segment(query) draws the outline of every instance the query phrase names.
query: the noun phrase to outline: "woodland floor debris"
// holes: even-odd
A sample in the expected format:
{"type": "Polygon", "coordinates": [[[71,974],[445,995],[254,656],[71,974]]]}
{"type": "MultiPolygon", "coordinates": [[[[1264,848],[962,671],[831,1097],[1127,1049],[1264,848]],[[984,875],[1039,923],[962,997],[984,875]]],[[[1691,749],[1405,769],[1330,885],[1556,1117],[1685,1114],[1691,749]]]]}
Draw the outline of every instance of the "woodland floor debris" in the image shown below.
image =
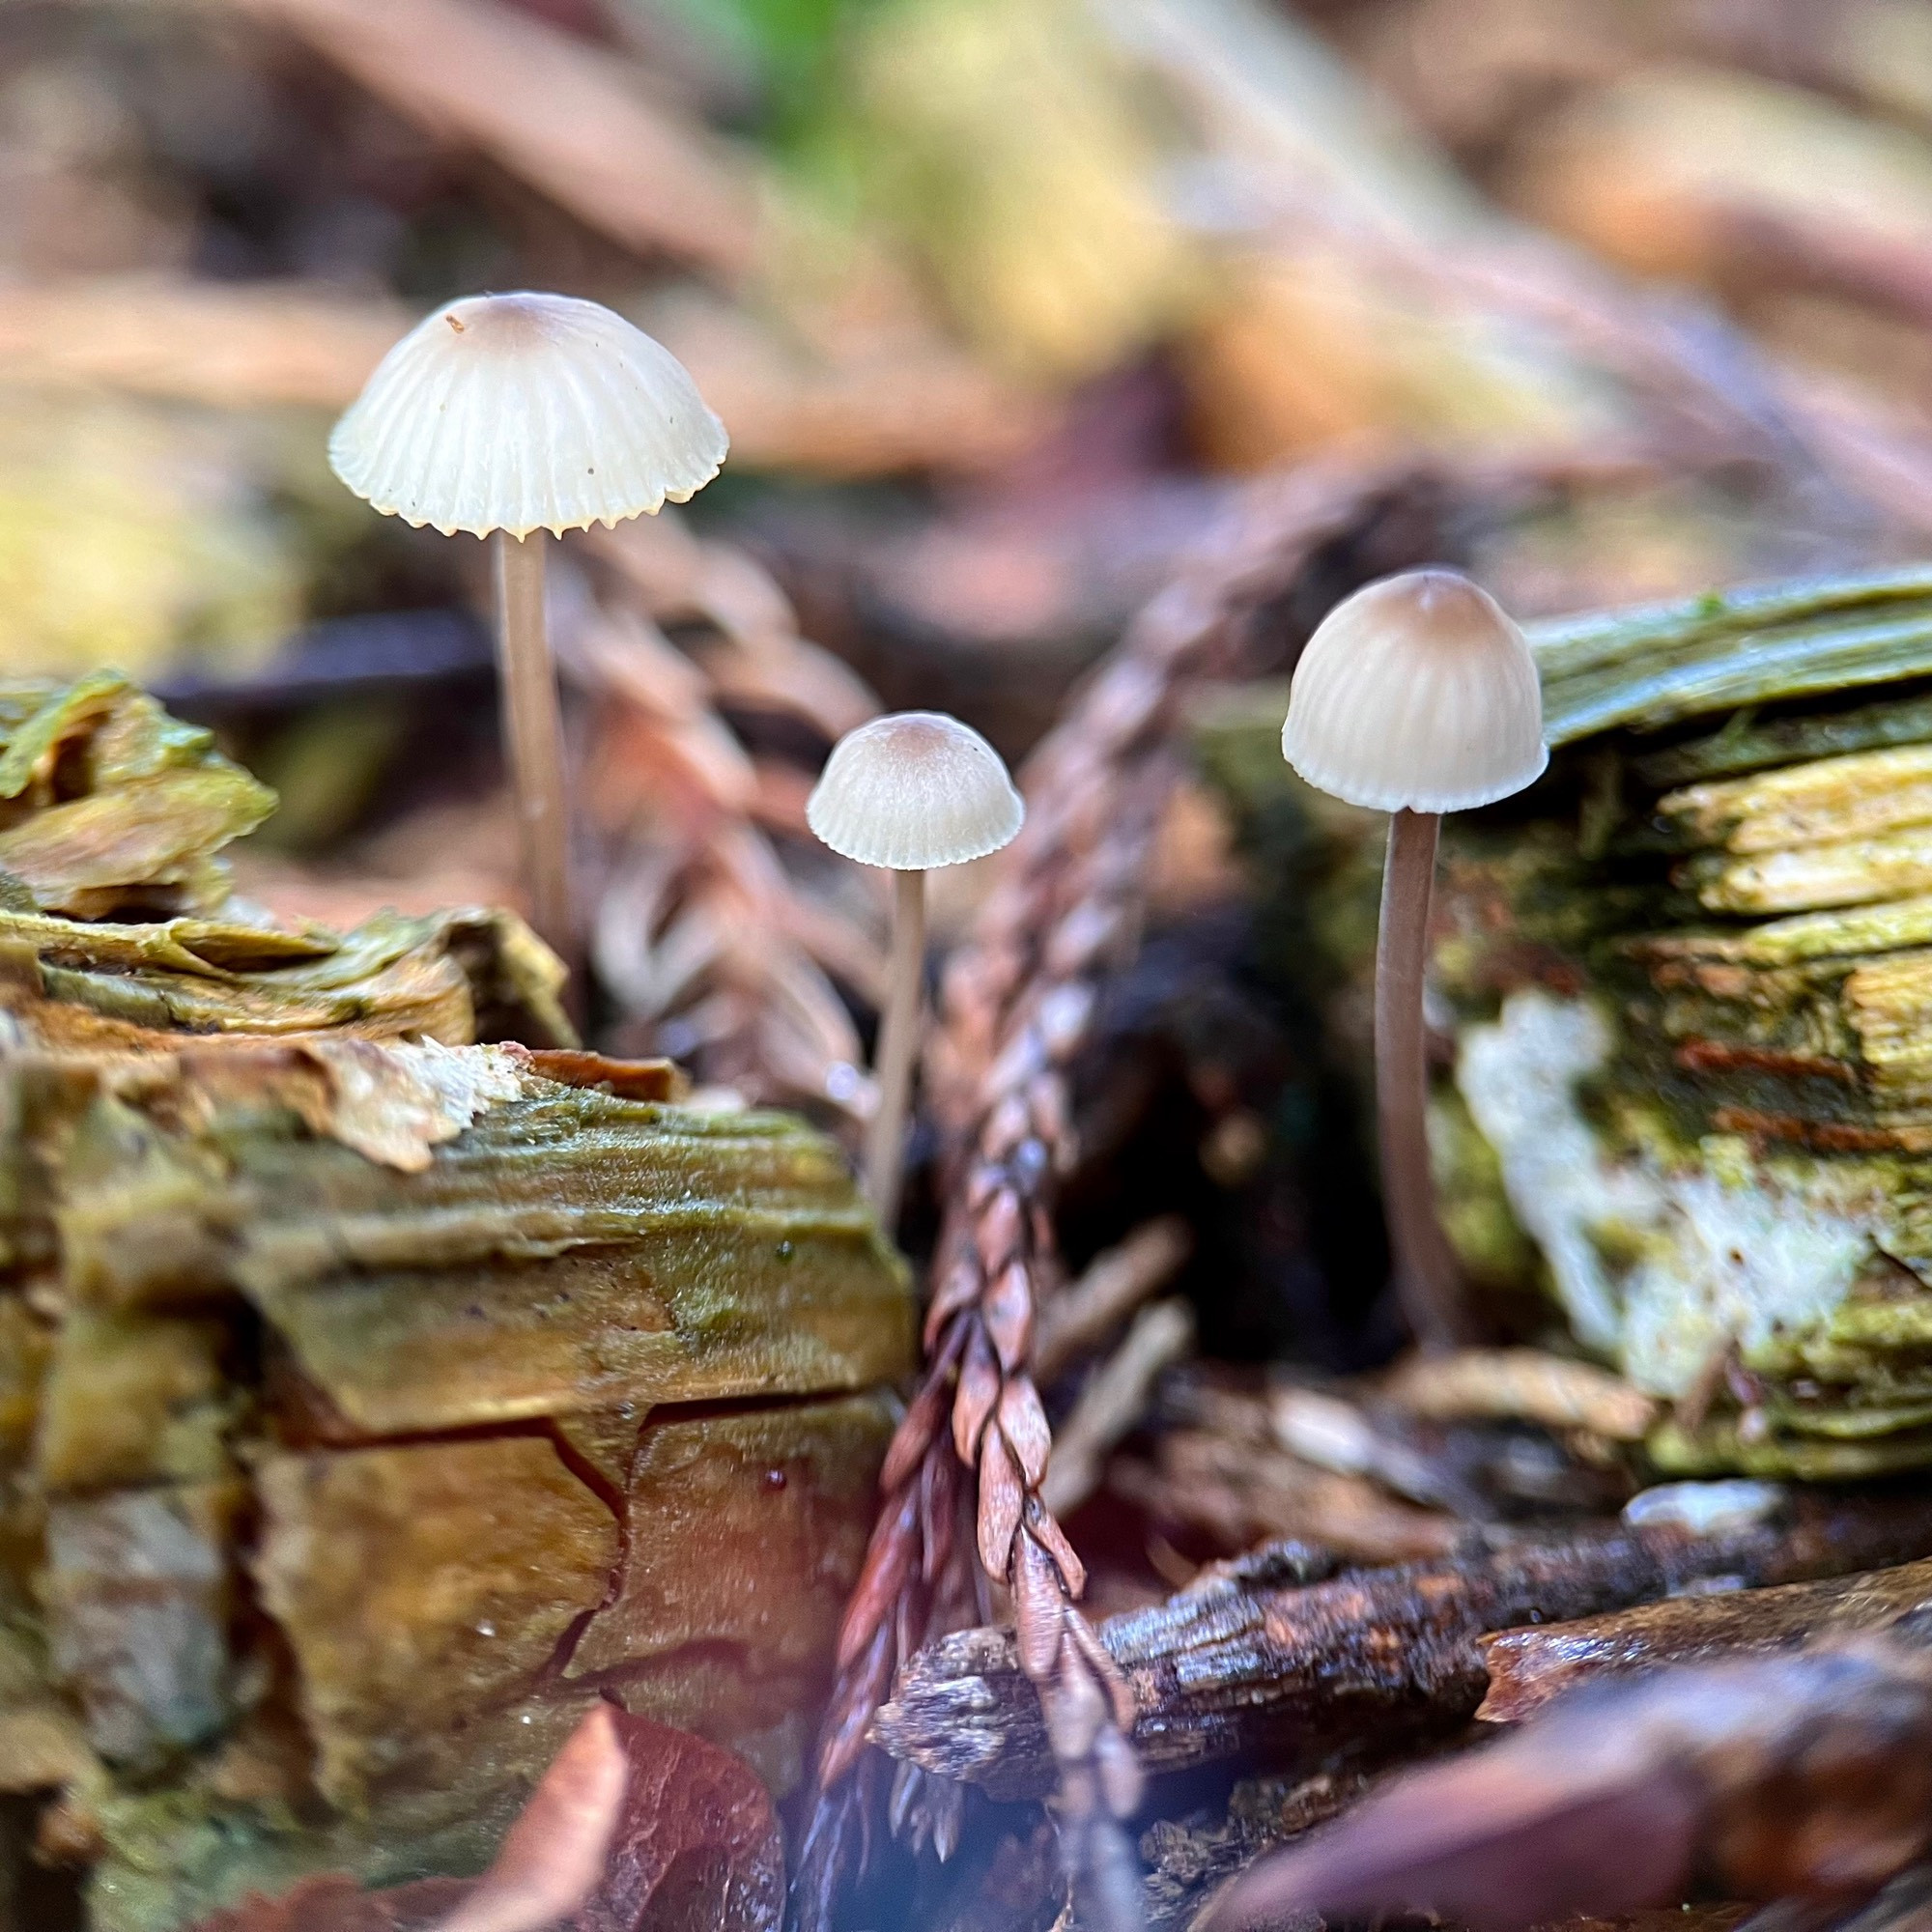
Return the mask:
{"type": "MultiPolygon", "coordinates": [[[[862,1121],[864,1022],[877,996],[879,908],[800,859],[799,813],[816,757],[875,705],[949,702],[1017,753],[1188,540],[1235,501],[1230,468],[1314,458],[1266,560],[1229,550],[1166,606],[1209,620],[1175,657],[1146,624],[1037,775],[1056,831],[975,932],[912,1187],[911,1241],[936,1209],[982,1277],[983,1334],[1051,1338],[1061,1276],[1158,1212],[1183,1215],[1195,1256],[1176,1277],[1210,1351],[1320,1366],[1288,1385],[1168,1374],[1068,1535],[1112,1605],[1271,1530],[1318,1533],[1346,1557],[1448,1555],[1478,1523],[1546,1538],[1617,1507],[1655,1450],[1690,1466],[1844,1467],[1923,1456],[1910,1247],[1861,1225],[1851,1323],[1817,1360],[1766,1367],[1729,1278],[1741,1172],[1794,1193],[1861,1160],[1911,1194],[1912,1121],[1922,824],[1879,810],[1913,784],[1901,763],[1824,775],[1837,837],[1793,839],[1758,772],[1916,749],[1928,730],[1911,687],[1829,695],[1888,662],[1880,615],[1835,658],[1761,610],[1700,649],[1665,612],[1640,744],[1596,704],[1644,681],[1605,658],[1564,670],[1579,741],[1549,813],[1583,870],[1494,885],[1493,849],[1466,856],[1484,986],[1458,985],[1457,1036],[1503,1023],[1495,990],[1639,1001],[1604,1075],[1612,1092],[1690,1099],[1637,1152],[1712,1182],[1664,1205],[1710,1237],[1707,1256],[1657,1259],[1645,1211],[1614,1215],[1605,1272],[1723,1278],[1661,1378],[1654,1331],[1608,1349],[1643,1386],[1546,1363],[1462,1363],[1454,1389],[1332,1378],[1387,1353],[1363,1303],[1382,1278],[1349,1106],[1351,827],[1261,804],[1263,874],[1298,877],[1303,985],[1259,967],[1286,899],[1234,889],[1225,814],[1189,762],[1206,679],[1280,676],[1310,622],[1367,577],[1448,559],[1532,615],[1913,557],[1930,523],[1923,341],[1927,108],[1911,6],[1522,9],[1512,0],[1138,0],[1104,8],[971,0],[813,10],[819,28],[693,46],[644,0],[370,6],[320,0],[132,10],[85,4],[10,9],[0,43],[0,563],[9,664],[192,663],[267,776],[330,773],[302,838],[255,877],[326,907],[330,932],[270,936],[196,855],[161,849],[182,821],[83,786],[78,733],[40,806],[85,808],[18,840],[21,902],[0,897],[8,1021],[65,1052],[174,1055],[153,1036],[236,1025],[284,1036],[272,1052],[203,1038],[150,1088],[111,1095],[174,1154],[255,1107],[330,1168],[376,1153],[377,1189],[414,1187],[561,1078],[603,1122],[666,1103],[649,1071],[466,1053],[470,1038],[563,1041],[547,962],[513,918],[420,914],[501,897],[488,764],[466,764],[488,691],[410,655],[469,592],[454,574],[330,518],[298,451],[365,372],[390,311],[479,284],[567,286],[644,320],[692,365],[762,479],[649,555],[581,546],[575,698],[605,1047],[686,1061],[703,1086],[862,1121]],[[364,673],[323,714],[254,671],[299,612],[366,627],[364,673]],[[1515,952],[1494,940],[1506,908],[1549,909],[1575,887],[1605,911],[1606,938],[1665,943],[1611,962],[1569,926],[1515,952]],[[1724,682],[1738,652],[1795,643],[1823,682],[1766,710],[1724,682]],[[1029,1277],[1021,1298],[972,1183],[1009,1156],[1029,1277]],[[1450,148],[1462,173],[1388,120],[1335,47],[1450,148]],[[1598,248],[1597,261],[1548,251],[1469,185],[1598,248]],[[1728,311],[1613,280],[1604,259],[1701,285],[1728,311]],[[1376,473],[1326,463],[1336,446],[1429,450],[1376,473]],[[1669,810],[1670,850],[1627,837],[1654,804],[1669,810]],[[372,1035],[376,1052],[285,1037],[313,1027],[372,1035]],[[778,566],[820,652],[752,553],[778,566]],[[383,1045],[420,1030],[445,1057],[383,1045]]],[[[209,1369],[209,1310],[158,1309],[130,1348],[103,1321],[86,1377],[146,1369],[175,1392],[156,1440],[192,1466],[203,1407],[241,1395],[238,1440],[290,1390],[285,1342],[242,1298],[239,1341],[209,1369]]],[[[1471,1103],[1442,1092],[1463,1250],[1521,1338],[1557,1347],[1534,1240],[1471,1103]]],[[[1097,1334],[1002,1365],[992,1529],[1016,1492],[1041,1643],[1040,1429],[1076,1409],[1097,1334]]],[[[891,1542],[886,1649],[987,1614],[947,1511],[972,1480],[943,1444],[918,1470],[921,1541],[891,1542]]],[[[1157,1913],[1311,1811],[1251,1786],[1237,1812],[1142,1839],[1157,1913]]],[[[1002,1824],[867,1756],[843,1812],[970,1858],[1002,1824]]],[[[1029,1821],[959,1924],[1055,1918],[1056,1852],[1029,1821]]],[[[156,1402],[121,1435],[62,1406],[49,1450],[140,1464],[156,1402]]],[[[9,1300],[10,1417],[34,1410],[46,1307],[9,1300]]],[[[167,777],[235,831],[259,801],[234,774],[185,758],[167,777]]],[[[1570,1037],[1520,1006],[1491,1093],[1570,1037]]],[[[1776,1254],[1836,1263],[1837,1194],[1776,1254]]],[[[19,1716],[43,1766],[72,1741],[49,1693],[19,1716]]],[[[155,1509],[154,1484],[118,1506],[160,1538],[221,1517],[155,1509]]],[[[876,1650],[840,1693],[848,1744],[882,1686],[876,1650]]],[[[84,1522],[63,1531],[65,1589],[99,1552],[84,1522]]],[[[43,1843],[75,1843],[85,1807],[45,1810],[43,1843]]],[[[26,1804],[0,1805],[1,1864],[22,1841],[26,1804]]],[[[1592,1073],[1568,1095],[1601,1137],[1592,1073]]],[[[207,1584],[190,1550],[170,1587],[207,1584]]]]}
{"type": "MultiPolygon", "coordinates": [[[[1640,1523],[1550,1543],[1463,1548],[1448,1561],[1346,1571],[1325,1580],[1246,1581],[1241,1573],[1217,1573],[1160,1607],[1109,1620],[1096,1634],[1135,1690],[1135,1747],[1149,1770],[1171,1770],[1261,1749],[1313,1767],[1350,1741],[1450,1729],[1476,1711],[1487,1682],[1480,1635],[1522,1623],[1554,1623],[1682,1590],[1704,1578],[1758,1585],[1866,1569],[1932,1548],[1932,1502],[1909,1497],[1839,1497],[1798,1492],[1780,1519],[1707,1536],[1640,1523]]],[[[1010,1635],[982,1629],[944,1637],[912,1660],[876,1720],[875,1735],[886,1749],[940,1776],[973,1780],[1003,1799],[1041,1792],[1050,1759],[1037,1703],[1017,1666],[1010,1635]]],[[[1299,1564],[1295,1546],[1283,1546],[1282,1564],[1299,1564]]]]}

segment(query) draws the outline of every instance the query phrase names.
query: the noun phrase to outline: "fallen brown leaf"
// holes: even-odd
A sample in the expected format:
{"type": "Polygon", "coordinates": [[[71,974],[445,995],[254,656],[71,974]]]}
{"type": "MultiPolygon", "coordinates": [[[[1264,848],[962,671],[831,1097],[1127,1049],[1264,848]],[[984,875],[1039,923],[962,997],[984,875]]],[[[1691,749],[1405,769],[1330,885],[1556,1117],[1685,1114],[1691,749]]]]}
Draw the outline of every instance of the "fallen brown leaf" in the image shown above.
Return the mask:
{"type": "Polygon", "coordinates": [[[675,1727],[616,1712],[613,1719],[632,1772],[602,1884],[571,1923],[572,1932],[776,1932],[783,1914],[784,1873],[781,1836],[768,1792],[753,1771],[737,1756],[675,1727]]]}
{"type": "Polygon", "coordinates": [[[1789,1656],[1680,1667],[1578,1690],[1502,1743],[1405,1777],[1305,1843],[1259,1862],[1208,1910],[1203,1932],[1278,1923],[1302,1911],[1341,1919],[1423,1910],[1486,1932],[1516,1932],[1579,1912],[1608,1915],[1677,1903],[1701,1875],[1723,1896],[1854,1906],[1923,1856],[1932,1840],[1932,1668],[1919,1645],[1866,1638],[1789,1656]]]}

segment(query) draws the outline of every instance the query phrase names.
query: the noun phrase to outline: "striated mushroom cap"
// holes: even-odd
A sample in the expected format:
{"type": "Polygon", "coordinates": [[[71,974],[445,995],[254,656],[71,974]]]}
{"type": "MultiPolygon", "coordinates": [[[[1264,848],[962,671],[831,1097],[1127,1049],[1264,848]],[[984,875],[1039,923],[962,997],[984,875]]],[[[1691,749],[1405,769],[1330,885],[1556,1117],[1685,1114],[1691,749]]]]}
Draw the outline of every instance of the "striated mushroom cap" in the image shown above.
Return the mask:
{"type": "Polygon", "coordinates": [[[528,533],[615,523],[688,498],[719,472],[727,448],[727,435],[682,365],[660,344],[599,303],[550,294],[519,293],[461,298],[435,312],[389,351],[330,435],[329,461],[338,477],[380,511],[444,531],[528,533]]]}
{"type": "Polygon", "coordinates": [[[1370,809],[1448,812],[1489,804],[1527,787],[1548,765],[1538,671],[1523,633],[1486,591],[1455,571],[1431,568],[1382,579],[1360,589],[1331,611],[1310,639],[1295,669],[1282,740],[1284,757],[1306,781],[1348,802],[1370,809]]]}
{"type": "Polygon", "coordinates": [[[997,752],[980,734],[949,715],[910,711],[875,719],[848,733],[835,748],[808,803],[807,817],[811,830],[831,849],[861,864],[899,870],[925,870],[959,864],[1000,850],[1017,835],[1024,818],[1024,803],[997,752]]]}

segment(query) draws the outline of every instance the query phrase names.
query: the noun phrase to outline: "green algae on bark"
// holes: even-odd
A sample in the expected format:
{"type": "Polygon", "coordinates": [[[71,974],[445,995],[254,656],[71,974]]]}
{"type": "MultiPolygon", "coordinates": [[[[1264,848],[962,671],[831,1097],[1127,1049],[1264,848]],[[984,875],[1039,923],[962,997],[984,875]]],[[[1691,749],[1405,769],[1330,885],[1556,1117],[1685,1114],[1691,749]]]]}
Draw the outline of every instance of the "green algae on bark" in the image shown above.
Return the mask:
{"type": "MultiPolygon", "coordinates": [[[[1531,626],[1555,759],[1543,784],[1508,809],[1459,817],[1445,831],[1433,978],[1458,1043],[1454,1085],[1442,1084],[1434,1137],[1448,1223],[1477,1282],[1540,1278],[1579,1344],[1673,1406],[1648,1446],[1668,1470],[1852,1477],[1932,1463],[1932,573],[1910,571],[1873,579],[1803,582],[1531,626]]],[[[1298,929],[1316,958],[1295,971],[1328,1002],[1340,1046],[1360,1055],[1333,988],[1352,985],[1367,952],[1351,934],[1373,907],[1370,868],[1334,869],[1361,841],[1320,818],[1262,758],[1280,711],[1260,694],[1203,723],[1204,762],[1256,827],[1335,903],[1298,929]]]]}
{"type": "Polygon", "coordinates": [[[838,1616],[864,1555],[895,1384],[913,1365],[909,1281],[827,1139],[783,1115],[686,1109],[673,1069],[574,1051],[557,959],[510,913],[381,914],[348,933],[278,925],[230,896],[218,850],[270,809],[273,796],[118,675],[0,689],[0,1796],[55,1796],[63,1845],[88,1847],[91,1932],[170,1932],[241,1895],[330,1868],[381,1883],[476,1870],[584,1708],[600,1695],[732,1746],[780,1792],[795,1782],[831,1668],[838,1616]]]}
{"type": "Polygon", "coordinates": [[[589,1055],[567,1057],[587,1087],[551,1080],[522,1048],[356,1045],[358,1072],[374,1080],[389,1063],[409,1122],[420,1120],[416,1062],[429,1052],[457,1130],[371,1158],[367,1115],[317,1108],[315,1071],[295,1049],[183,1041],[181,1052],[108,1057],[16,1049],[0,1060],[0,1194],[14,1266],[0,1294],[0,1456],[15,1543],[0,1539],[0,1594],[42,1659],[20,1687],[0,1686],[0,1759],[15,1728],[60,1717],[80,1765],[62,1781],[105,1842],[90,1893],[99,1932],[156,1932],[305,1868],[349,1867],[374,1882],[475,1866],[568,1725],[598,1693],[732,1744],[781,1788],[796,1776],[846,1593],[859,1568],[891,1412],[878,1392],[911,1366],[908,1279],[824,1138],[781,1115],[699,1112],[608,1091],[639,1076],[589,1055]]]}

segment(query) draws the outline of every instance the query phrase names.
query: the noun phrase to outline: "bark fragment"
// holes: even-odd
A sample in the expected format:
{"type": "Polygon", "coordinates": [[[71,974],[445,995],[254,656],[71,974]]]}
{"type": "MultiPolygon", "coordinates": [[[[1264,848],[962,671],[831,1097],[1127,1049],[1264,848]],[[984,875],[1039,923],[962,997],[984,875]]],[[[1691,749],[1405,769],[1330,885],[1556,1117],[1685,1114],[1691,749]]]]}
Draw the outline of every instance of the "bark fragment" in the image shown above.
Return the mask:
{"type": "Polygon", "coordinates": [[[1872,1572],[1715,1596],[1694,1594],[1581,1620],[1499,1634],[1481,1640],[1490,1686],[1477,1717],[1500,1722],[1518,1722],[1575,1686],[1667,1664],[1766,1654],[1802,1647],[1815,1638],[1887,1630],[1932,1602],[1932,1560],[1872,1572]]]}
{"type": "Polygon", "coordinates": [[[264,1601],[295,1648],[304,1707],[319,1749],[318,1784],[328,1800],[351,1810],[366,1804],[372,1783],[408,1763],[425,1735],[447,1731],[479,1705],[495,1704],[531,1685],[572,1621],[601,1604],[617,1556],[617,1530],[610,1512],[565,1468],[547,1439],[521,1437],[271,1457],[258,1474],[267,1523],[254,1568],[264,1601]]]}

